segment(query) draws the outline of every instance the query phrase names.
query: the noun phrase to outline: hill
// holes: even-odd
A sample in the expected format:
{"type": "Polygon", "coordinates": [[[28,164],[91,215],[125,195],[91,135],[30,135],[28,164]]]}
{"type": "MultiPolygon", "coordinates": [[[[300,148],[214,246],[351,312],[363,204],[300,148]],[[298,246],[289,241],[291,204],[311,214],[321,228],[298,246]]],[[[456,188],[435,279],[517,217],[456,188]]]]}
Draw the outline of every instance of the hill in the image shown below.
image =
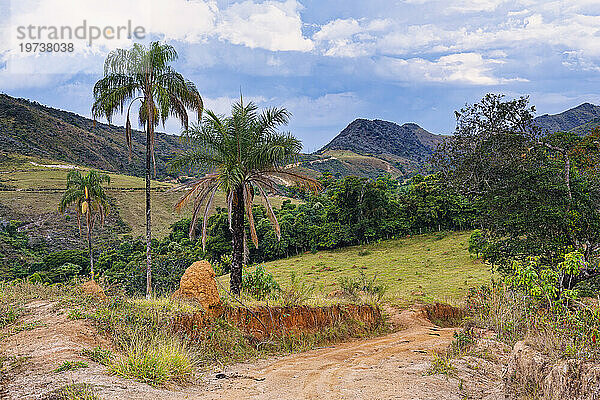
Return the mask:
{"type": "Polygon", "coordinates": [[[585,134],[591,129],[600,125],[600,107],[589,103],[583,103],[583,104],[558,114],[551,115],[547,114],[535,118],[535,123],[545,131],[553,132],[566,131],[572,131],[581,134],[585,134]]]}
{"type": "Polygon", "coordinates": [[[436,146],[443,140],[444,136],[433,134],[413,123],[408,123],[401,125],[392,122],[379,120],[356,119],[343,130],[330,142],[314,154],[305,157],[301,166],[307,169],[321,173],[326,172],[338,177],[349,175],[355,175],[373,178],[387,172],[395,177],[405,177],[416,171],[424,164],[434,151],[436,146]]]}
{"type": "MultiPolygon", "coordinates": [[[[13,153],[76,164],[128,175],[144,176],[146,134],[139,131],[132,131],[133,144],[132,159],[128,161],[128,151],[123,127],[100,123],[74,113],[49,107],[24,99],[19,99],[0,93],[0,150],[9,153],[13,153]]],[[[160,133],[156,133],[156,161],[158,178],[167,176],[167,162],[181,150],[182,146],[177,136],[160,133]]]]}
{"type": "Polygon", "coordinates": [[[421,300],[457,303],[462,301],[469,287],[476,287],[489,280],[491,276],[490,268],[479,260],[471,257],[467,249],[470,232],[459,232],[443,233],[410,236],[399,239],[387,240],[367,245],[320,251],[314,254],[309,253],[264,263],[264,267],[275,276],[280,283],[289,284],[292,274],[308,285],[314,284],[326,295],[339,289],[340,278],[358,278],[361,272],[370,277],[376,276],[378,282],[386,286],[386,298],[394,303],[403,300],[421,300]]]}
{"type": "Polygon", "coordinates": [[[379,120],[356,119],[343,130],[329,143],[318,151],[319,155],[331,150],[349,150],[355,153],[364,155],[387,156],[397,157],[420,163],[425,161],[432,153],[438,143],[442,140],[444,136],[432,134],[414,123],[408,123],[401,125],[391,122],[379,120]]]}
{"type": "MultiPolygon", "coordinates": [[[[66,176],[70,169],[77,168],[84,174],[87,168],[59,163],[54,161],[0,152],[0,226],[11,220],[22,221],[21,231],[27,232],[33,243],[43,243],[55,250],[74,248],[84,246],[84,242],[78,231],[75,212],[71,210],[65,215],[58,213],[57,206],[65,188],[66,176]]],[[[143,178],[110,173],[111,182],[106,189],[110,204],[110,211],[104,226],[98,226],[93,241],[98,244],[118,240],[124,234],[139,236],[145,232],[145,219],[144,182],[143,178]]],[[[183,218],[190,218],[189,208],[180,213],[175,212],[174,205],[183,193],[169,190],[174,184],[163,182],[153,181],[151,194],[152,202],[152,229],[154,237],[161,238],[168,234],[173,223],[183,218]]],[[[226,203],[223,193],[217,192],[215,199],[215,207],[225,207],[226,203]]],[[[271,201],[275,207],[280,207],[282,200],[278,196],[271,201]]]]}

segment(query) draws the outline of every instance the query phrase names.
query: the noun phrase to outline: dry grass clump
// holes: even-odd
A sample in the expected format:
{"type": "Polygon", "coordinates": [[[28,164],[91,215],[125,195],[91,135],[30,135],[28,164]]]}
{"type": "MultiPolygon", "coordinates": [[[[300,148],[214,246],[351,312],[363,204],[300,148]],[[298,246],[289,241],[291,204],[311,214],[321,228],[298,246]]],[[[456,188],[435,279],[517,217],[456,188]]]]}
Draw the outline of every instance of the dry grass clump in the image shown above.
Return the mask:
{"type": "Polygon", "coordinates": [[[66,385],[52,392],[44,397],[43,400],[102,400],[99,396],[95,394],[94,386],[86,383],[79,383],[75,384],[66,385]]]}
{"type": "Polygon", "coordinates": [[[109,372],[123,377],[137,380],[155,386],[159,386],[168,383],[174,383],[183,384],[191,382],[195,372],[194,355],[187,342],[176,336],[155,333],[139,329],[133,332],[126,338],[122,338],[122,342],[118,343],[123,355],[114,357],[108,366],[109,372]]]}

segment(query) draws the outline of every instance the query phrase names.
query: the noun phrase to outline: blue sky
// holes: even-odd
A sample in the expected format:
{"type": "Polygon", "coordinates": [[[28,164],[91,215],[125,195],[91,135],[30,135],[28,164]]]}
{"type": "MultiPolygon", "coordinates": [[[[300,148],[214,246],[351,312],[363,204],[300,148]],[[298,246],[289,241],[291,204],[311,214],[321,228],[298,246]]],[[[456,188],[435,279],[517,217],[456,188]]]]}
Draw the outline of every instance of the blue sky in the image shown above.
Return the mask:
{"type": "MultiPolygon", "coordinates": [[[[245,97],[263,106],[286,106],[294,115],[288,129],[303,140],[305,151],[313,151],[324,145],[355,118],[378,118],[402,123],[415,122],[434,133],[451,133],[454,127],[453,111],[478,100],[487,92],[505,93],[509,96],[529,95],[539,114],[559,112],[587,101],[600,105],[600,0],[543,1],[523,0],[374,0],[366,1],[344,0],[229,1],[199,0],[108,0],[104,1],[60,0],[0,0],[0,91],[89,116],[92,99],[91,87],[101,77],[103,61],[111,49],[131,46],[131,39],[98,39],[91,46],[74,39],[74,53],[34,55],[19,52],[17,26],[79,26],[85,18],[88,24],[102,27],[125,25],[129,19],[148,33],[143,41],[164,40],[175,46],[181,56],[175,67],[197,85],[208,107],[224,114],[242,89],[245,97]]],[[[180,126],[170,120],[164,130],[179,134],[180,126]]]]}

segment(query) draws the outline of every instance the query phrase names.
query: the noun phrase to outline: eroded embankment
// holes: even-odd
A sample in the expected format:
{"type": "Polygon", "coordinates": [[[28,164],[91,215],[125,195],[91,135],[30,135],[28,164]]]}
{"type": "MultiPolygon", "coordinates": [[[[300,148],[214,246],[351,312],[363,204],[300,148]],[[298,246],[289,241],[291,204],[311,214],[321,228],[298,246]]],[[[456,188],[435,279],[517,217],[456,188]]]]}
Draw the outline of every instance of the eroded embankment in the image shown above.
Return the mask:
{"type": "MultiPolygon", "coordinates": [[[[226,306],[222,310],[219,317],[238,327],[242,331],[258,339],[274,335],[305,333],[313,333],[338,324],[347,323],[359,324],[369,330],[374,330],[383,325],[384,319],[381,311],[377,306],[363,305],[335,305],[322,307],[299,306],[289,307],[273,307],[263,306],[248,308],[226,306]]],[[[178,329],[182,329],[193,336],[196,330],[207,325],[210,321],[206,314],[200,313],[179,316],[173,324],[178,329]]]]}

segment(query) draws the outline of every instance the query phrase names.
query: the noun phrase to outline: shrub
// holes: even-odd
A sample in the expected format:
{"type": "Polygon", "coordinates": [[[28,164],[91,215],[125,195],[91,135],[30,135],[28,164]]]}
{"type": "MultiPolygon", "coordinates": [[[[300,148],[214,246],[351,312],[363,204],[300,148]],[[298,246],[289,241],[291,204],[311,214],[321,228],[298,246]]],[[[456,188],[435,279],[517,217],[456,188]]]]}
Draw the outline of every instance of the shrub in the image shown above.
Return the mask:
{"type": "Polygon", "coordinates": [[[70,263],[79,265],[83,269],[89,267],[89,259],[86,250],[62,250],[51,253],[44,257],[44,262],[47,270],[51,271],[65,264],[70,263]]]}
{"type": "Polygon", "coordinates": [[[479,255],[484,252],[487,245],[487,240],[484,235],[480,230],[474,230],[469,239],[469,245],[468,250],[471,254],[475,253],[477,258],[479,258],[479,255]]]}
{"type": "Polygon", "coordinates": [[[263,300],[274,295],[275,294],[280,291],[280,287],[271,273],[265,271],[264,266],[260,265],[251,273],[245,274],[242,281],[242,290],[249,294],[257,300],[263,300]]]}
{"type": "Polygon", "coordinates": [[[0,328],[3,328],[14,323],[19,317],[23,311],[22,307],[11,304],[0,303],[0,328]]]}
{"type": "Polygon", "coordinates": [[[360,270],[360,274],[357,278],[345,277],[339,278],[339,283],[344,294],[353,301],[357,301],[361,299],[361,295],[366,295],[378,302],[382,299],[386,290],[385,286],[377,283],[377,273],[370,279],[366,276],[364,272],[360,270]]]}
{"type": "Polygon", "coordinates": [[[428,375],[441,374],[447,377],[451,377],[455,375],[456,369],[452,364],[450,356],[446,354],[441,354],[434,351],[432,361],[430,366],[425,373],[428,375]]]}
{"type": "Polygon", "coordinates": [[[290,284],[282,288],[280,292],[280,298],[283,306],[286,307],[297,306],[302,304],[306,302],[311,296],[314,292],[315,288],[315,285],[308,286],[305,282],[299,283],[294,272],[290,276],[290,284]]]}
{"type": "Polygon", "coordinates": [[[494,330],[499,338],[511,345],[529,336],[531,342],[538,350],[549,353],[556,357],[568,357],[594,359],[600,357],[600,308],[598,304],[587,304],[579,299],[577,291],[566,289],[562,286],[563,277],[578,274],[580,268],[584,266],[581,254],[574,252],[564,255],[564,260],[556,269],[539,264],[539,259],[532,258],[525,262],[514,262],[512,266],[513,274],[506,278],[505,282],[494,282],[491,286],[469,291],[467,302],[474,324],[494,330]]]}
{"type": "Polygon", "coordinates": [[[53,280],[57,280],[63,282],[70,280],[76,276],[81,272],[81,266],[77,264],[71,263],[66,263],[54,269],[53,273],[56,278],[53,280]]]}

